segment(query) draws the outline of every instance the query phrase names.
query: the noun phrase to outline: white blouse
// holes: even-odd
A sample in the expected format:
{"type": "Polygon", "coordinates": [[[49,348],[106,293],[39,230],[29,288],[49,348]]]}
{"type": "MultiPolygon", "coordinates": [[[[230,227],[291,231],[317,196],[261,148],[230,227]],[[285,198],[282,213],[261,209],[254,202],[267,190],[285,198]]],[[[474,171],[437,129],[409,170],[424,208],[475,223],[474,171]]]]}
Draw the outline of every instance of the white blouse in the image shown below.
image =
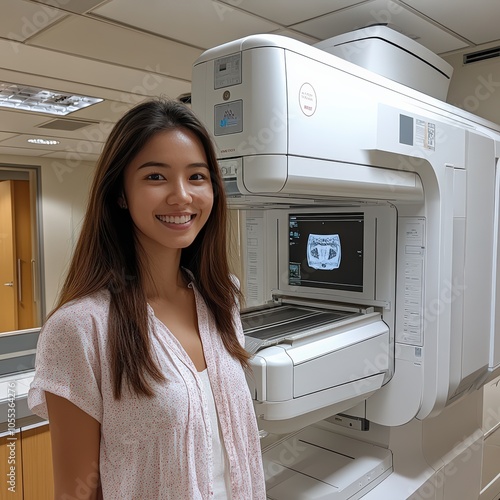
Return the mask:
{"type": "Polygon", "coordinates": [[[208,372],[206,369],[199,373],[208,403],[212,433],[213,467],[214,498],[218,500],[231,500],[230,489],[229,467],[227,459],[227,455],[221,431],[208,372]]]}
{"type": "MultiPolygon", "coordinates": [[[[151,398],[139,397],[124,388],[121,400],[114,400],[111,380],[109,344],[107,334],[110,296],[106,290],[66,304],[50,317],[40,335],[36,359],[36,373],[28,395],[28,404],[32,411],[44,418],[48,418],[44,391],[66,398],[101,423],[100,461],[99,468],[104,500],[197,500],[218,499],[215,488],[220,486],[220,463],[214,458],[221,453],[213,451],[217,443],[218,426],[212,423],[209,395],[194,364],[174,335],[154,315],[153,309],[148,305],[151,328],[151,339],[155,354],[165,378],[163,383],[150,382],[156,396],[151,398]]],[[[213,319],[196,287],[190,284],[194,288],[200,335],[229,468],[228,493],[233,500],[264,500],[266,496],[259,438],[252,401],[241,364],[227,352],[218,333],[213,319]]],[[[234,311],[240,342],[245,342],[239,315],[234,311]]]]}

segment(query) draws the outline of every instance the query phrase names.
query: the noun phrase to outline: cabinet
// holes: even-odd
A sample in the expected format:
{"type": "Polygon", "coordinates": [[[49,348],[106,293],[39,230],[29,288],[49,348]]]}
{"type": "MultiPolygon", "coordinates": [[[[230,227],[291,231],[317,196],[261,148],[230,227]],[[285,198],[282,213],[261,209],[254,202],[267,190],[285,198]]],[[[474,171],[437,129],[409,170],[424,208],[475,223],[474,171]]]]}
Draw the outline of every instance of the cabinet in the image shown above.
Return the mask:
{"type": "Polygon", "coordinates": [[[52,460],[50,435],[48,423],[44,425],[21,430],[23,482],[23,486],[24,500],[52,500],[54,497],[52,460]]]}
{"type": "Polygon", "coordinates": [[[0,476],[2,479],[2,483],[0,487],[0,497],[12,500],[23,500],[22,456],[21,433],[18,428],[14,434],[7,433],[0,436],[0,476]]]}
{"type": "Polygon", "coordinates": [[[12,500],[53,500],[54,496],[50,434],[48,423],[32,427],[17,429],[14,435],[4,433],[0,439],[0,476],[7,479],[6,484],[3,480],[0,497],[12,500]],[[4,496],[4,489],[9,495],[4,496]]]}

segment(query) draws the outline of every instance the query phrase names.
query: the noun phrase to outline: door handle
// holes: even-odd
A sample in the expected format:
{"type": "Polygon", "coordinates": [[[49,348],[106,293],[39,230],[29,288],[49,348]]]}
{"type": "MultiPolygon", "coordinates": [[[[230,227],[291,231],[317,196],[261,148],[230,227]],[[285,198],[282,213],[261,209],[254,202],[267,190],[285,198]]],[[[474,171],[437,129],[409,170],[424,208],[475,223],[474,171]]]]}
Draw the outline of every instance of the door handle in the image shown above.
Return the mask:
{"type": "Polygon", "coordinates": [[[8,283],[4,283],[4,286],[13,287],[13,282],[6,282],[8,283]]]}
{"type": "Polygon", "coordinates": [[[22,302],[22,263],[21,259],[17,259],[17,273],[18,293],[18,300],[21,304],[22,302]]]}

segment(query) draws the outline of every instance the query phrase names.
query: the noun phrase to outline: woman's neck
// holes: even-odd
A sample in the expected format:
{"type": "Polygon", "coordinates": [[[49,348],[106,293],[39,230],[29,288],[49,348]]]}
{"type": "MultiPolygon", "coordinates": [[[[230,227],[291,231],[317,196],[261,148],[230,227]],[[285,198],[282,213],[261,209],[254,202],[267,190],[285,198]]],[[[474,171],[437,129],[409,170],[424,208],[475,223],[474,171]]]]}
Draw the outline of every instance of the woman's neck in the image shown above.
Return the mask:
{"type": "Polygon", "coordinates": [[[180,265],[181,249],[176,253],[169,251],[162,254],[147,255],[141,260],[143,286],[147,299],[158,299],[167,298],[172,294],[176,293],[181,289],[187,288],[188,280],[180,265]]]}

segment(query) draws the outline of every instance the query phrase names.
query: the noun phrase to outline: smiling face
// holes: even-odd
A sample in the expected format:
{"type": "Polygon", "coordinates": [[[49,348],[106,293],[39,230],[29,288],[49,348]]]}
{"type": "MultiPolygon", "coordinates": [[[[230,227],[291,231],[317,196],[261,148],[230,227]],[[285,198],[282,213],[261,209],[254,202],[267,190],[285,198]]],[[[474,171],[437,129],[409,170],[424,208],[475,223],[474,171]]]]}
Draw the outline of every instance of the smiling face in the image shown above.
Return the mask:
{"type": "Polygon", "coordinates": [[[151,138],[125,169],[123,187],[124,198],[134,224],[136,235],[141,245],[149,256],[171,252],[180,257],[181,249],[188,247],[194,240],[209,218],[213,204],[213,190],[206,155],[201,143],[194,133],[184,127],[158,133],[151,138]]]}

